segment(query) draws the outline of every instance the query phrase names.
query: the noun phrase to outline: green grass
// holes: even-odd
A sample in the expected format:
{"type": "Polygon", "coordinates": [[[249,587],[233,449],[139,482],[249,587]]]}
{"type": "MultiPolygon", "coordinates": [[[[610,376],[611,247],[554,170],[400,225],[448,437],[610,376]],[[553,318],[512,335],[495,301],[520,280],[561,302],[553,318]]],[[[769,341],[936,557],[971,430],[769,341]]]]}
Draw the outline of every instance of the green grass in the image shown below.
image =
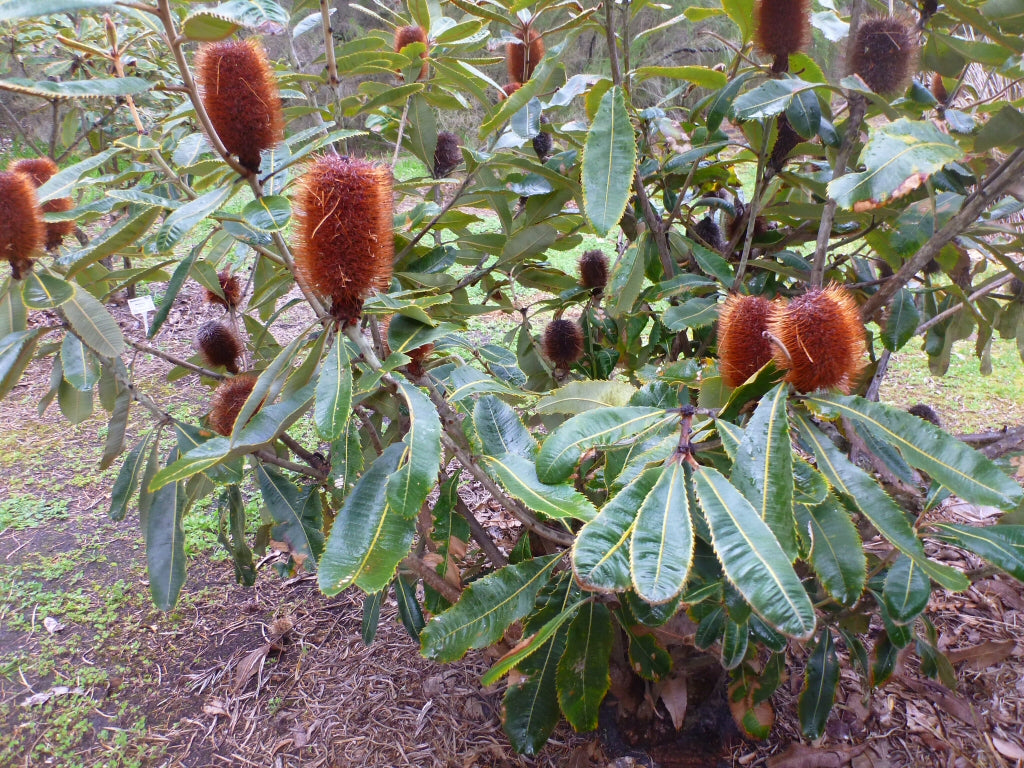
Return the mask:
{"type": "Polygon", "coordinates": [[[24,530],[38,527],[54,521],[66,518],[68,510],[68,501],[61,499],[53,499],[46,501],[27,494],[15,494],[0,503],[0,531],[9,529],[16,530],[24,530]]]}

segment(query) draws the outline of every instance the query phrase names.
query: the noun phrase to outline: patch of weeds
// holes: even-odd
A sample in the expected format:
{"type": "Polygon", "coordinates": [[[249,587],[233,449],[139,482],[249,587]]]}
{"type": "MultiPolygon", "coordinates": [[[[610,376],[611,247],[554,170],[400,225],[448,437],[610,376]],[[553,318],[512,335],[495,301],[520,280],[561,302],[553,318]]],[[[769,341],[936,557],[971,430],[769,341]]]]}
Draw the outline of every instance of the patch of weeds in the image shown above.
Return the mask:
{"type": "Polygon", "coordinates": [[[25,494],[18,494],[0,502],[0,529],[24,530],[41,526],[51,521],[56,520],[66,519],[68,515],[68,501],[63,499],[54,499],[47,501],[25,494]]]}

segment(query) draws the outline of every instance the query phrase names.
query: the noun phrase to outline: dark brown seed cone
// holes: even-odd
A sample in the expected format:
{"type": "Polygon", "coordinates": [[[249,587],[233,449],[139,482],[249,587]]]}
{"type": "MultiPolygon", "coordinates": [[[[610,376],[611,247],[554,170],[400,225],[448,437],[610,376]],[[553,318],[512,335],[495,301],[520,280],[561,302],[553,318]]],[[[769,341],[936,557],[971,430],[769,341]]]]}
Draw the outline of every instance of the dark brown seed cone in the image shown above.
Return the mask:
{"type": "Polygon", "coordinates": [[[46,233],[32,180],[29,176],[20,173],[4,172],[0,174],[0,258],[10,262],[14,279],[19,280],[31,269],[32,259],[44,242],[46,233]]]}
{"type": "Polygon", "coordinates": [[[520,29],[514,32],[514,36],[524,43],[509,43],[506,47],[508,72],[511,80],[515,83],[525,83],[532,75],[535,68],[543,56],[545,51],[544,43],[540,35],[533,29],[524,30],[520,29]]]}
{"type": "Polygon", "coordinates": [[[214,393],[209,418],[210,427],[219,434],[226,436],[230,435],[242,407],[253,390],[257,379],[256,375],[247,373],[226,380],[220,384],[214,393]]]}
{"type": "Polygon", "coordinates": [[[243,351],[242,343],[233,329],[228,325],[219,321],[208,321],[199,328],[195,340],[195,344],[202,358],[207,365],[214,368],[224,366],[229,373],[238,373],[237,358],[241,356],[243,351]]]}
{"type": "Polygon", "coordinates": [[[361,316],[363,302],[374,287],[385,291],[390,285],[394,252],[393,227],[392,177],[389,168],[345,156],[324,155],[314,160],[300,181],[295,201],[297,219],[295,261],[298,278],[318,295],[332,300],[332,315],[344,325],[355,324],[361,316]]]}
{"type": "Polygon", "coordinates": [[[512,82],[502,87],[501,91],[502,95],[498,98],[500,102],[512,95],[522,87],[522,83],[516,82],[512,82]]]}
{"type": "Polygon", "coordinates": [[[732,293],[719,310],[718,339],[719,368],[723,381],[730,387],[737,387],[773,358],[773,345],[764,335],[771,317],[779,309],[777,304],[760,296],[745,296],[732,293]]]}
{"type": "Polygon", "coordinates": [[[926,274],[931,275],[935,274],[941,271],[941,266],[937,260],[933,258],[926,263],[922,269],[922,272],[926,274]]]}
{"type": "Polygon", "coordinates": [[[263,48],[257,41],[250,39],[243,41],[225,41],[201,45],[196,58],[196,79],[201,88],[203,104],[219,137],[228,151],[237,156],[241,165],[253,173],[258,172],[260,167],[260,153],[275,146],[284,137],[284,121],[277,83],[263,48]]]}
{"type": "Polygon", "coordinates": [[[878,272],[880,279],[888,278],[893,276],[894,272],[890,264],[883,259],[879,258],[873,260],[878,272]]]}
{"type": "Polygon", "coordinates": [[[837,388],[844,393],[849,391],[862,369],[865,352],[864,327],[856,302],[847,291],[835,284],[822,289],[813,290],[790,301],[789,305],[774,314],[768,324],[768,329],[788,351],[789,358],[779,348],[773,352],[778,365],[791,369],[785,378],[800,392],[837,388]]]}
{"type": "Polygon", "coordinates": [[[767,165],[776,173],[780,172],[784,166],[791,152],[803,141],[803,137],[793,128],[785,114],[781,114],[777,122],[777,138],[767,165]]]}
{"type": "Polygon", "coordinates": [[[955,284],[965,291],[969,292],[972,288],[971,279],[972,263],[969,255],[966,249],[961,246],[954,244],[958,252],[958,258],[954,268],[950,271],[949,276],[955,284]]]}
{"type": "Polygon", "coordinates": [[[933,76],[931,84],[931,92],[940,105],[946,105],[949,95],[947,90],[943,82],[942,77],[937,71],[933,76]]]}
{"type": "Polygon", "coordinates": [[[580,359],[583,354],[583,335],[582,330],[578,324],[572,321],[564,319],[558,319],[550,322],[545,329],[542,344],[545,355],[554,363],[557,368],[567,368],[580,359]]]}
{"type": "Polygon", "coordinates": [[[705,216],[694,226],[694,234],[708,247],[716,251],[721,252],[725,249],[726,245],[720,228],[716,222],[709,216],[705,216]]]}
{"type": "Polygon", "coordinates": [[[941,420],[937,412],[929,405],[922,403],[918,403],[908,409],[908,413],[930,422],[936,426],[942,427],[941,420]]]}
{"type": "MultiPolygon", "coordinates": [[[[47,157],[21,159],[12,163],[8,170],[28,176],[36,188],[44,184],[58,172],[59,168],[53,160],[47,157]]],[[[45,247],[48,251],[58,248],[64,237],[73,233],[75,224],[72,220],[60,222],[45,223],[46,232],[45,241],[45,247]]],[[[43,203],[41,209],[42,214],[53,212],[65,212],[73,209],[73,202],[71,198],[58,198],[43,203]]]]}
{"type": "Polygon", "coordinates": [[[551,134],[543,130],[535,136],[532,141],[533,147],[538,158],[542,163],[551,152],[553,145],[553,140],[551,134]]]}
{"type": "Polygon", "coordinates": [[[810,38],[809,0],[759,0],[755,9],[756,25],[755,40],[759,49],[765,54],[775,57],[773,70],[779,72],[788,70],[788,57],[802,50],[807,44],[810,38]]]}
{"type": "Polygon", "coordinates": [[[223,297],[212,290],[207,289],[205,292],[205,298],[208,303],[227,307],[234,309],[240,305],[242,297],[242,286],[238,277],[225,269],[218,274],[218,278],[223,297]]]}
{"type": "Polygon", "coordinates": [[[459,145],[459,139],[454,133],[442,131],[438,135],[434,155],[434,165],[433,172],[434,178],[443,178],[449,174],[462,163],[463,158],[459,145]]]}
{"type": "MultiPolygon", "coordinates": [[[[395,52],[399,52],[406,46],[418,42],[428,44],[427,32],[421,27],[413,25],[398,28],[395,33],[394,48],[395,52]]],[[[425,51],[420,55],[424,60],[419,76],[417,77],[417,81],[424,79],[428,73],[427,52],[425,51]]]]}
{"type": "Polygon", "coordinates": [[[861,77],[872,90],[880,94],[894,94],[905,89],[916,65],[918,47],[912,24],[907,20],[896,17],[874,17],[862,21],[857,33],[851,65],[852,71],[861,77]]]}
{"type": "Polygon", "coordinates": [[[579,262],[580,282],[586,288],[590,289],[596,293],[602,291],[608,283],[609,266],[608,259],[604,252],[596,249],[585,251],[580,258],[579,262]]]}

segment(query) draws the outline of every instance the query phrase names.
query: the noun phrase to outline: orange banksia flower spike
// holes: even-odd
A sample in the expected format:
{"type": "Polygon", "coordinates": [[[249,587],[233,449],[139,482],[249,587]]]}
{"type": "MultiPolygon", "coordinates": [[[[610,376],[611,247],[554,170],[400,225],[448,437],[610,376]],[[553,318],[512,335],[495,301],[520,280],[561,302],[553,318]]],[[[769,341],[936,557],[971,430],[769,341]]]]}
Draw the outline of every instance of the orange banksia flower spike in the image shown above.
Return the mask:
{"type": "Polygon", "coordinates": [[[234,309],[238,307],[241,302],[242,296],[242,286],[238,277],[225,269],[218,274],[218,279],[223,296],[219,295],[213,291],[206,288],[205,295],[206,301],[211,304],[219,305],[234,309]]]}
{"type": "MultiPolygon", "coordinates": [[[[403,27],[396,29],[394,43],[394,51],[397,53],[408,45],[419,42],[428,45],[427,32],[421,27],[413,25],[403,27]]],[[[417,81],[424,79],[428,71],[428,66],[427,59],[428,55],[425,50],[420,56],[424,61],[419,75],[417,81]]]]}
{"type": "Polygon", "coordinates": [[[372,289],[386,290],[390,284],[394,254],[393,226],[392,175],[387,167],[345,156],[325,155],[314,160],[301,180],[295,199],[297,219],[295,257],[297,277],[319,296],[332,301],[331,314],[343,325],[355,324],[362,315],[362,305],[372,289]]]}
{"type": "Polygon", "coordinates": [[[864,339],[864,325],[855,299],[844,289],[834,284],[822,289],[815,289],[791,300],[787,306],[774,313],[767,327],[785,350],[775,349],[775,358],[780,367],[790,368],[786,378],[800,393],[835,388],[848,393],[863,368],[866,347],[864,339]]]}
{"type": "Polygon", "coordinates": [[[802,50],[808,44],[810,37],[809,0],[758,0],[755,11],[756,23],[755,41],[759,49],[765,54],[775,58],[772,69],[775,73],[788,71],[788,57],[802,50]]]}
{"type": "Polygon", "coordinates": [[[918,47],[914,26],[910,21],[896,17],[875,17],[864,20],[858,28],[851,65],[852,71],[861,77],[872,90],[880,94],[892,94],[903,91],[908,84],[916,66],[918,47]]]}
{"type": "MultiPolygon", "coordinates": [[[[37,189],[48,181],[57,173],[59,169],[56,163],[48,157],[19,159],[10,165],[8,170],[28,176],[37,189]]],[[[64,237],[73,233],[75,225],[73,221],[45,223],[45,249],[54,250],[60,245],[64,237]]],[[[71,210],[73,206],[72,198],[59,198],[47,201],[42,204],[41,210],[43,214],[54,212],[65,212],[71,210]]]]}
{"type": "Polygon", "coordinates": [[[770,341],[765,335],[770,319],[778,308],[777,304],[763,297],[731,294],[719,310],[718,333],[719,370],[723,380],[729,387],[738,387],[772,359],[774,350],[770,341]]]}
{"type": "Polygon", "coordinates": [[[554,363],[557,368],[567,368],[580,359],[583,354],[583,335],[582,330],[578,324],[572,321],[564,319],[552,320],[546,327],[543,336],[542,344],[545,355],[554,363]]]}
{"type": "Polygon", "coordinates": [[[512,95],[522,87],[522,83],[518,82],[512,82],[502,87],[500,96],[498,101],[502,101],[512,95]]]}
{"type": "Polygon", "coordinates": [[[3,172],[0,176],[0,258],[10,263],[14,279],[19,281],[31,269],[32,259],[43,245],[46,234],[32,179],[23,173],[3,172]]]}
{"type": "Polygon", "coordinates": [[[224,41],[201,45],[196,58],[196,78],[201,88],[202,102],[219,137],[227,150],[238,157],[239,163],[254,174],[260,169],[260,153],[275,146],[284,137],[284,121],[278,87],[264,49],[257,41],[250,39],[242,41],[224,41]]]}
{"type": "Polygon", "coordinates": [[[608,258],[602,251],[594,249],[585,251],[580,258],[579,262],[580,282],[586,288],[590,289],[596,293],[602,291],[608,282],[609,268],[608,258]]]}
{"type": "MultiPolygon", "coordinates": [[[[531,77],[536,66],[543,57],[545,49],[542,37],[532,28],[515,30],[514,36],[523,42],[507,44],[506,49],[507,63],[509,76],[513,83],[524,83],[531,77]]],[[[511,94],[506,91],[507,95],[511,94]]]]}
{"type": "Polygon", "coordinates": [[[242,355],[243,349],[242,343],[233,329],[228,325],[219,321],[210,321],[203,324],[199,329],[196,336],[195,343],[205,363],[211,367],[225,367],[229,373],[238,373],[237,359],[242,355]]]}
{"type": "Polygon", "coordinates": [[[229,436],[244,404],[252,392],[258,377],[254,374],[247,373],[223,381],[214,392],[209,419],[210,427],[220,435],[229,436]]]}

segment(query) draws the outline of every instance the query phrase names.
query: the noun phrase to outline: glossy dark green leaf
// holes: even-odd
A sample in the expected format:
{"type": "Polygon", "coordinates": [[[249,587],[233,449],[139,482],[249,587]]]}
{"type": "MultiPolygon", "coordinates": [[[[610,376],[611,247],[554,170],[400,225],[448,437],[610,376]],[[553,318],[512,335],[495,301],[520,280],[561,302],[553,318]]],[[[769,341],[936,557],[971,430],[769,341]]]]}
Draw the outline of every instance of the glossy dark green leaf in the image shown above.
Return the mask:
{"type": "Polygon", "coordinates": [[[238,485],[233,484],[228,486],[218,502],[220,516],[218,530],[218,539],[230,557],[235,571],[236,581],[244,586],[251,586],[255,584],[257,573],[252,551],[246,538],[246,511],[244,502],[238,485]]]}
{"type": "Polygon", "coordinates": [[[86,344],[97,354],[107,358],[117,358],[124,349],[124,340],[119,326],[104,306],[87,291],[76,291],[62,306],[62,310],[71,326],[86,344]]]}
{"type": "Polygon", "coordinates": [[[525,616],[532,609],[538,593],[544,585],[560,556],[552,555],[505,567],[471,583],[463,593],[458,603],[429,622],[421,634],[422,652],[425,657],[444,662],[456,661],[472,648],[482,648],[497,642],[511,623],[525,616]]]}
{"type": "Polygon", "coordinates": [[[77,337],[70,333],[65,335],[61,348],[61,361],[65,380],[74,387],[82,391],[91,391],[100,377],[99,367],[94,357],[90,355],[77,337]]]}
{"type": "Polygon", "coordinates": [[[527,658],[520,667],[523,677],[508,687],[503,701],[502,714],[503,728],[515,750],[524,755],[535,755],[547,741],[559,721],[559,711],[556,680],[558,664],[566,647],[566,632],[564,627],[534,653],[527,658]]]}
{"type": "Polygon", "coordinates": [[[182,483],[175,482],[165,485],[154,494],[149,505],[146,523],[146,550],[150,590],[154,603],[161,610],[168,611],[175,605],[185,580],[186,574],[183,521],[185,509],[185,489],[182,483]]]}
{"type": "Polygon", "coordinates": [[[388,481],[387,500],[390,507],[399,514],[407,518],[415,518],[435,483],[441,459],[441,447],[440,440],[441,426],[439,417],[433,404],[420,390],[410,383],[399,379],[400,391],[409,409],[409,429],[404,438],[405,452],[397,470],[388,481]]]}
{"type": "Polygon", "coordinates": [[[160,303],[151,321],[148,337],[152,338],[158,333],[166,319],[193,265],[201,252],[201,246],[196,246],[179,263],[168,282],[160,303]]]}
{"type": "Polygon", "coordinates": [[[659,478],[640,506],[630,540],[630,568],[634,589],[643,600],[657,604],[669,601],[681,591],[690,571],[694,545],[693,529],[687,491],[688,479],[682,463],[672,458],[662,467],[659,478]]]}
{"type": "Polygon", "coordinates": [[[610,659],[614,638],[614,630],[610,613],[607,607],[599,603],[589,602],[582,607],[569,627],[565,650],[558,664],[556,679],[559,704],[566,718],[576,731],[591,731],[597,727],[599,708],[610,686],[610,659]]]}
{"type": "Polygon", "coordinates": [[[813,139],[818,132],[822,117],[820,104],[817,96],[813,90],[805,90],[795,93],[785,111],[786,116],[792,128],[802,137],[806,139],[813,139]]]}
{"type": "Polygon", "coordinates": [[[635,673],[645,680],[652,681],[657,681],[672,671],[672,657],[658,642],[654,634],[633,634],[627,630],[629,637],[629,647],[628,652],[630,665],[635,673]]]}
{"type": "Polygon", "coordinates": [[[582,599],[572,604],[568,605],[545,623],[536,631],[526,636],[501,658],[482,676],[480,681],[483,686],[493,685],[512,669],[521,665],[527,658],[545,647],[550,639],[557,633],[564,623],[574,618],[584,603],[582,599]]]}
{"type": "Polygon", "coordinates": [[[424,617],[416,595],[416,580],[410,577],[399,576],[393,582],[400,620],[407,631],[414,640],[418,640],[420,633],[425,625],[424,617]]]}
{"type": "Polygon", "coordinates": [[[372,644],[376,636],[377,630],[379,626],[380,612],[381,605],[386,595],[386,588],[379,591],[365,595],[363,602],[363,610],[361,624],[361,635],[363,643],[368,646],[372,644]]]}
{"type": "Polygon", "coordinates": [[[728,617],[724,624],[722,640],[721,657],[722,666],[726,669],[733,670],[741,664],[746,655],[749,642],[749,630],[747,621],[737,622],[728,617]]]}
{"type": "Polygon", "coordinates": [[[849,514],[833,496],[829,495],[823,501],[815,505],[799,504],[795,508],[800,525],[811,544],[810,563],[822,584],[830,595],[839,602],[848,606],[853,606],[863,593],[866,577],[866,560],[861,539],[849,514]]]}
{"type": "Polygon", "coordinates": [[[505,402],[492,395],[482,395],[477,401],[473,411],[473,425],[484,453],[493,456],[500,456],[510,454],[522,457],[532,458],[536,451],[537,445],[536,441],[522,423],[517,413],[505,402]]]}
{"type": "Polygon", "coordinates": [[[663,315],[662,320],[671,331],[678,331],[688,328],[699,328],[708,326],[718,319],[718,308],[717,297],[692,298],[679,305],[669,307],[663,315]]]}
{"type": "Polygon", "coordinates": [[[839,662],[832,635],[828,627],[822,627],[818,640],[805,668],[804,685],[798,701],[798,711],[803,734],[811,740],[820,737],[834,702],[840,674],[839,662]]]}
{"type": "Polygon", "coordinates": [[[300,565],[304,564],[311,571],[324,548],[323,524],[320,497],[316,485],[308,485],[300,488],[294,484],[280,471],[273,467],[257,463],[257,477],[261,493],[269,511],[276,524],[270,533],[273,539],[287,544],[293,559],[300,565]]]}
{"type": "Polygon", "coordinates": [[[787,556],[767,526],[747,500],[715,469],[703,466],[694,473],[697,494],[712,535],[712,542],[727,577],[759,616],[773,629],[796,638],[807,638],[813,632],[816,620],[813,607],[787,556]]]}
{"type": "Polygon", "coordinates": [[[795,95],[801,91],[813,89],[816,85],[795,78],[771,79],[736,98],[733,104],[733,112],[736,117],[742,120],[763,118],[778,115],[786,109],[795,95]]]}
{"type": "Polygon", "coordinates": [[[115,521],[123,520],[126,515],[130,500],[138,486],[140,476],[146,461],[146,449],[154,433],[149,432],[139,441],[126,458],[112,486],[110,508],[108,513],[111,519],[115,521]]]}
{"type": "Polygon", "coordinates": [[[902,554],[890,567],[886,576],[882,593],[882,599],[889,615],[896,623],[907,624],[912,621],[926,608],[931,592],[931,584],[929,579],[913,561],[902,554]]]}
{"type": "Polygon", "coordinates": [[[596,233],[602,237],[619,223],[631,194],[637,153],[635,135],[626,106],[623,89],[614,85],[604,95],[587,135],[582,162],[582,183],[585,213],[596,233]]]}
{"type": "Polygon", "coordinates": [[[321,368],[316,389],[314,418],[318,433],[326,440],[333,442],[341,436],[349,419],[351,408],[353,383],[349,352],[342,337],[337,337],[321,368]]]}
{"type": "Polygon", "coordinates": [[[272,195],[256,199],[251,202],[242,210],[241,215],[245,222],[254,229],[265,232],[277,232],[286,228],[291,216],[291,206],[286,196],[272,195]]]}
{"type": "Polygon", "coordinates": [[[893,298],[889,305],[889,311],[884,328],[881,334],[881,338],[885,347],[891,351],[898,351],[912,338],[920,320],[920,315],[914,301],[913,295],[907,288],[902,288],[893,298]]]}
{"type": "Polygon", "coordinates": [[[46,333],[46,329],[33,328],[33,329],[13,332],[0,339],[0,399],[6,396],[17,383],[30,362],[39,339],[46,333]]]}
{"type": "Polygon", "coordinates": [[[99,464],[101,470],[107,469],[124,450],[128,419],[132,398],[130,392],[124,388],[116,397],[107,426],[107,435],[104,442],[104,447],[99,464]]]}
{"type": "Polygon", "coordinates": [[[900,647],[893,643],[887,632],[883,632],[878,638],[872,652],[870,675],[870,683],[872,687],[878,687],[885,684],[893,674],[898,658],[900,647]]]}
{"type": "Polygon", "coordinates": [[[83,391],[78,389],[62,379],[59,385],[57,398],[60,409],[65,418],[73,425],[82,423],[92,415],[94,403],[93,390],[83,391]]]}
{"type": "Polygon", "coordinates": [[[984,527],[974,527],[941,523],[936,525],[945,539],[972,552],[1024,583],[1024,525],[1000,525],[984,527]]]}
{"type": "Polygon", "coordinates": [[[569,483],[554,485],[540,483],[533,460],[516,454],[507,453],[496,456],[484,456],[479,460],[489,474],[500,482],[511,495],[533,510],[553,518],[573,518],[585,521],[593,520],[597,513],[592,503],[569,483]]]}

